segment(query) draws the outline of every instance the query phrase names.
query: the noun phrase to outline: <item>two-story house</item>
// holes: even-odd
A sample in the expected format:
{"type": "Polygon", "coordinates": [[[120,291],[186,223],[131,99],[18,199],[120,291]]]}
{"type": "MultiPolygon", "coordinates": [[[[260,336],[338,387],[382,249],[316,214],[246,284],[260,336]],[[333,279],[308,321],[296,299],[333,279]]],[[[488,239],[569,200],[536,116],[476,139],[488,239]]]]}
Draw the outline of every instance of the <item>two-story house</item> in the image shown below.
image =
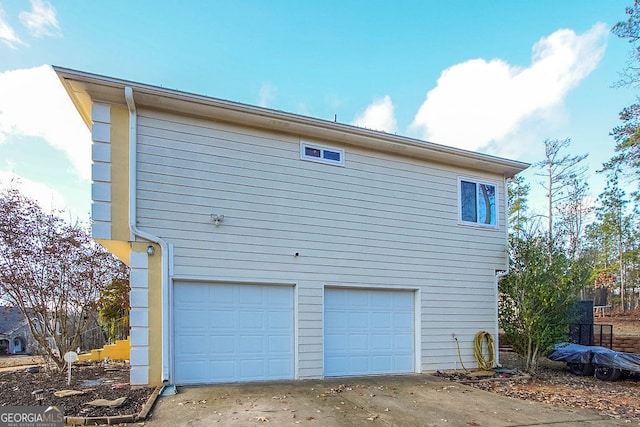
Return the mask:
{"type": "Polygon", "coordinates": [[[92,236],[131,267],[131,384],[190,384],[377,374],[417,373],[459,367],[460,358],[467,367],[474,367],[473,340],[478,331],[487,331],[497,339],[497,277],[508,268],[507,247],[506,182],[528,164],[368,129],[57,67],[56,73],[92,134],[92,236]]]}

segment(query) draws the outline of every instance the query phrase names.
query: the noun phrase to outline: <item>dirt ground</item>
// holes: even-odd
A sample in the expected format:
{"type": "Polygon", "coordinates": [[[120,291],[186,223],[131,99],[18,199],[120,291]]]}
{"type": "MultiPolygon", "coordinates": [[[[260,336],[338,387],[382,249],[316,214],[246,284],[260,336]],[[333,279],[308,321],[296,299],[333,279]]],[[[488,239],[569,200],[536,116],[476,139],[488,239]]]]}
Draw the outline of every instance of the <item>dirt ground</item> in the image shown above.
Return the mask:
{"type": "Polygon", "coordinates": [[[153,392],[153,388],[133,388],[129,386],[129,365],[123,362],[111,362],[106,364],[102,363],[73,364],[70,384],[67,384],[68,378],[68,372],[56,372],[43,366],[37,367],[24,367],[0,372],[0,406],[32,406],[37,404],[32,391],[39,390],[43,391],[42,405],[62,407],[65,416],[93,417],[137,414],[153,392]],[[99,399],[104,399],[112,401],[123,397],[127,399],[117,407],[94,406],[87,403],[99,399]],[[64,397],[58,397],[53,394],[62,390],[75,390],[83,393],[64,397]]]}
{"type": "MultiPolygon", "coordinates": [[[[554,362],[544,358],[540,360],[538,369],[534,375],[508,375],[502,376],[498,374],[485,378],[468,375],[462,371],[442,373],[440,375],[452,381],[461,382],[469,386],[504,396],[521,400],[541,402],[571,408],[579,408],[595,410],[602,415],[615,419],[640,421],[640,375],[632,374],[614,382],[610,382],[599,380],[593,376],[577,376],[568,371],[565,362],[554,362]]],[[[516,369],[523,367],[522,359],[514,353],[501,352],[500,360],[504,367],[516,369]]]]}
{"type": "Polygon", "coordinates": [[[40,365],[45,362],[41,356],[21,355],[13,355],[11,356],[4,356],[0,357],[0,369],[12,368],[16,366],[36,365],[40,365]]]}
{"type": "Polygon", "coordinates": [[[614,336],[624,337],[633,336],[640,336],[640,310],[628,310],[624,312],[614,312],[602,317],[597,317],[593,320],[595,324],[609,324],[613,325],[613,332],[614,336]]]}

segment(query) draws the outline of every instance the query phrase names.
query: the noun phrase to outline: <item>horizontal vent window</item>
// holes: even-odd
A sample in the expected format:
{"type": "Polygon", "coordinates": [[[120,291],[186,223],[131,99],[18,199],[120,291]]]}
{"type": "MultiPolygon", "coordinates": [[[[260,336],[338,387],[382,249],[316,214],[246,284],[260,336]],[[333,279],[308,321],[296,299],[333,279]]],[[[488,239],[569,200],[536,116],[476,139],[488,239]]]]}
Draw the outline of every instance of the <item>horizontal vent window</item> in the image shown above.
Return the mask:
{"type": "Polygon", "coordinates": [[[301,159],[337,165],[344,165],[344,150],[302,142],[301,143],[301,159]]]}

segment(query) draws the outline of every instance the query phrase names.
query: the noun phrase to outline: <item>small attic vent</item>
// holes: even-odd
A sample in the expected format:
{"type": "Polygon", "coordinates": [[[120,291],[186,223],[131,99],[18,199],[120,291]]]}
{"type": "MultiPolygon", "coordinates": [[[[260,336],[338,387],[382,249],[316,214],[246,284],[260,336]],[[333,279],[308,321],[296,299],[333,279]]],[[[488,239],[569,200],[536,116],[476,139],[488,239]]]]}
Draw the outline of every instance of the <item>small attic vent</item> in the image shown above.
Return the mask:
{"type": "Polygon", "coordinates": [[[301,141],[300,155],[302,160],[306,160],[337,165],[344,166],[344,150],[310,143],[301,141]]]}

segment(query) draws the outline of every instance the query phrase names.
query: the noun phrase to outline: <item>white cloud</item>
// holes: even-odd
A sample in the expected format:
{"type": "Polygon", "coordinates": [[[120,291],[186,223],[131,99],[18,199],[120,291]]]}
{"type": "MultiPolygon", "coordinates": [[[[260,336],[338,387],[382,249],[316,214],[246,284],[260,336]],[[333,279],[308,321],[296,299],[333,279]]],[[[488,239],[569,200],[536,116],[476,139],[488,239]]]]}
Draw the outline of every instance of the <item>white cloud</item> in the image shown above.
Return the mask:
{"type": "Polygon", "coordinates": [[[381,98],[374,100],[362,113],[358,114],[352,122],[353,125],[361,127],[393,133],[397,132],[397,122],[394,113],[394,107],[390,97],[388,95],[381,98]]]}
{"type": "Polygon", "coordinates": [[[524,67],[513,66],[500,59],[489,60],[474,59],[453,66],[443,71],[435,88],[428,92],[426,99],[417,113],[408,131],[412,134],[430,141],[472,150],[476,150],[491,145],[494,151],[499,151],[500,142],[520,132],[522,124],[542,121],[552,127],[557,117],[564,118],[562,103],[568,92],[597,67],[605,51],[609,28],[603,24],[597,24],[580,36],[570,29],[561,29],[541,39],[533,46],[531,65],[524,67]]]}
{"type": "Polygon", "coordinates": [[[19,14],[20,20],[25,27],[27,27],[32,35],[37,37],[54,36],[61,36],[60,28],[57,20],[55,8],[47,0],[31,0],[31,11],[24,11],[19,14]]]}
{"type": "Polygon", "coordinates": [[[91,140],[90,133],[71,102],[57,77],[51,68],[45,65],[35,68],[8,71],[0,74],[0,143],[6,142],[12,135],[22,135],[42,138],[50,145],[65,152],[78,176],[89,180],[91,167],[90,146],[91,140]]]}
{"type": "Polygon", "coordinates": [[[268,107],[272,104],[276,97],[277,93],[277,88],[270,83],[264,83],[261,87],[259,91],[259,106],[264,107],[268,107]]]}
{"type": "Polygon", "coordinates": [[[8,171],[0,171],[0,188],[5,188],[14,187],[19,188],[21,194],[34,200],[39,204],[41,208],[47,212],[51,212],[55,210],[59,210],[68,209],[65,200],[62,194],[45,184],[32,181],[8,171]]]}
{"type": "Polygon", "coordinates": [[[0,40],[12,49],[16,49],[18,44],[24,44],[18,37],[15,33],[13,29],[9,24],[6,19],[6,15],[0,4],[0,40]]]}

